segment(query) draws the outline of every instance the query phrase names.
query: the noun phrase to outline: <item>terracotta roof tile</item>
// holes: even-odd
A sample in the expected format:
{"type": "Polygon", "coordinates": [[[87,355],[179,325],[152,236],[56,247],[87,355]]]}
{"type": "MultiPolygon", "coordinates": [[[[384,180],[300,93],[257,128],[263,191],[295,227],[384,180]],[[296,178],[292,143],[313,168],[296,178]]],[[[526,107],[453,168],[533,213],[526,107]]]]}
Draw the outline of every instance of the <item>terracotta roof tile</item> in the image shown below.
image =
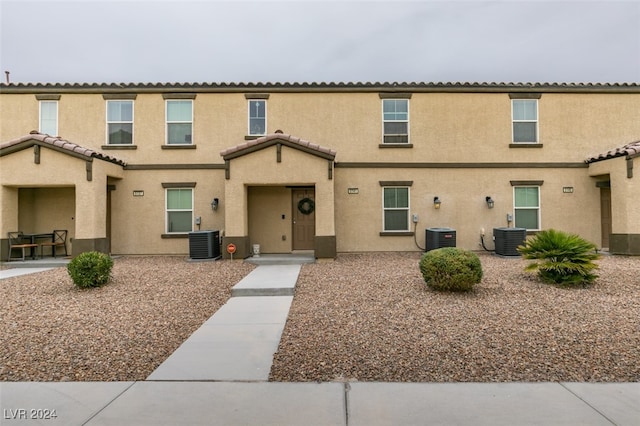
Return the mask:
{"type": "Polygon", "coordinates": [[[591,156],[586,159],[586,163],[591,163],[595,162],[609,159],[623,156],[640,155],[640,140],[633,142],[617,148],[608,151],[597,155],[591,156]]]}
{"type": "Polygon", "coordinates": [[[329,157],[332,159],[336,156],[336,151],[310,142],[291,135],[277,132],[278,133],[269,134],[224,150],[219,154],[226,159],[233,158],[243,155],[244,151],[249,152],[271,146],[279,142],[290,146],[294,148],[302,148],[312,153],[316,153],[323,157],[329,157]]]}
{"type": "Polygon", "coordinates": [[[125,167],[125,162],[116,158],[88,148],[83,147],[60,137],[54,137],[47,134],[43,134],[33,130],[29,135],[26,135],[16,139],[0,144],[0,151],[13,147],[24,145],[25,148],[36,144],[43,146],[49,146],[54,147],[62,151],[68,151],[77,155],[89,158],[94,158],[120,165],[125,167]]]}

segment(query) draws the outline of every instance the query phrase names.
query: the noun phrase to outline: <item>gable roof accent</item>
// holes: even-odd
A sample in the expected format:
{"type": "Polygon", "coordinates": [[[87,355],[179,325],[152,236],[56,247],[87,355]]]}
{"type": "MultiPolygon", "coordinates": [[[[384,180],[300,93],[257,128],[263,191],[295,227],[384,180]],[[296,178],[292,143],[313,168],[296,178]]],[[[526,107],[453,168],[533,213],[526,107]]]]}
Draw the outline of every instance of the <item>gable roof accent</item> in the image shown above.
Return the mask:
{"type": "Polygon", "coordinates": [[[275,145],[280,144],[329,160],[335,160],[336,151],[287,134],[277,132],[244,143],[227,149],[220,152],[225,161],[245,155],[275,145]]]}
{"type": "Polygon", "coordinates": [[[609,159],[624,156],[634,157],[640,155],[640,140],[639,140],[611,150],[604,153],[587,158],[585,162],[590,163],[609,159]]]}
{"type": "Polygon", "coordinates": [[[92,162],[94,158],[113,163],[124,167],[127,164],[122,160],[116,158],[91,149],[85,148],[79,145],[58,137],[54,137],[47,134],[43,134],[36,131],[33,131],[28,135],[0,144],[0,156],[6,155],[23,150],[35,145],[42,146],[92,162]]]}

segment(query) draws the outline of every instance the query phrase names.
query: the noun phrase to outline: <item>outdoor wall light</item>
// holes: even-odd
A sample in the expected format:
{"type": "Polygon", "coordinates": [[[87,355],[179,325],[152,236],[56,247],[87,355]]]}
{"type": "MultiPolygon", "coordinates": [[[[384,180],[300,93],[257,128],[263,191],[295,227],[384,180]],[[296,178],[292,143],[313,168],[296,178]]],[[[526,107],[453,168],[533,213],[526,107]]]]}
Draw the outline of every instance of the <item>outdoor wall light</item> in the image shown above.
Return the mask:
{"type": "Polygon", "coordinates": [[[436,209],[440,209],[441,205],[441,201],[438,196],[435,196],[433,200],[435,210],[436,209]]]}
{"type": "Polygon", "coordinates": [[[211,207],[213,211],[217,210],[219,204],[219,200],[218,198],[214,198],[211,203],[211,207]]]}
{"type": "Polygon", "coordinates": [[[485,198],[488,208],[491,209],[494,207],[494,200],[490,197],[492,196],[486,196],[486,198],[485,198]]]}

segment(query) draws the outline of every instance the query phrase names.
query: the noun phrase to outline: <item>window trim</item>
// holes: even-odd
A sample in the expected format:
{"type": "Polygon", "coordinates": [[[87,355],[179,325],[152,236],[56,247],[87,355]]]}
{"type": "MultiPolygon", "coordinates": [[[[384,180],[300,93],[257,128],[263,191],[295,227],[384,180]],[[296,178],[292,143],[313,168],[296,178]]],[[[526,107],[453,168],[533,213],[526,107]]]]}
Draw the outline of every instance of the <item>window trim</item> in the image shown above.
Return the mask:
{"type": "Polygon", "coordinates": [[[381,145],[390,146],[400,146],[411,145],[410,136],[410,97],[385,97],[381,96],[381,106],[382,128],[382,141],[381,145]],[[384,106],[386,101],[402,101],[406,102],[407,108],[407,120],[385,120],[385,110],[384,106]],[[385,134],[385,123],[406,123],[406,134],[385,134]],[[406,142],[387,142],[386,139],[387,136],[393,137],[397,137],[406,136],[406,142]]]}
{"type": "Polygon", "coordinates": [[[106,125],[106,146],[117,146],[119,147],[124,146],[135,146],[135,133],[134,129],[135,115],[135,103],[133,99],[117,99],[106,99],[105,101],[106,109],[105,113],[106,125]],[[109,102],[131,102],[131,121],[109,121],[109,102]],[[110,143],[109,124],[128,124],[131,123],[131,143],[110,143]]]}
{"type": "Polygon", "coordinates": [[[164,203],[165,219],[164,235],[177,235],[188,234],[189,232],[193,232],[194,222],[194,215],[195,195],[194,186],[184,185],[185,186],[173,185],[163,185],[165,193],[164,203]],[[191,193],[191,209],[169,209],[168,204],[168,192],[174,190],[189,190],[191,193]],[[191,230],[187,231],[169,231],[169,212],[182,212],[187,211],[191,212],[191,230]]]}
{"type": "Polygon", "coordinates": [[[256,97],[251,98],[247,98],[247,135],[251,137],[259,137],[267,135],[267,120],[268,114],[267,110],[268,106],[267,98],[256,97]],[[251,102],[260,102],[264,103],[264,133],[252,133],[251,128],[251,102]]]}
{"type": "Polygon", "coordinates": [[[39,119],[38,117],[39,132],[43,134],[48,134],[51,136],[56,137],[58,136],[59,108],[59,101],[54,99],[40,99],[39,102],[39,119]],[[54,134],[50,134],[44,131],[42,124],[42,107],[44,103],[51,104],[55,105],[55,130],[54,134]]]}
{"type": "Polygon", "coordinates": [[[381,192],[381,201],[382,229],[381,233],[388,234],[386,235],[393,233],[397,235],[406,235],[407,232],[411,232],[410,226],[411,196],[411,185],[403,184],[404,182],[383,182],[389,184],[384,184],[381,182],[382,191],[381,192]],[[400,188],[407,190],[407,208],[389,208],[385,207],[385,189],[400,188]],[[402,210],[406,210],[407,228],[405,229],[386,229],[385,212],[390,210],[397,211],[402,210]]]}
{"type": "Polygon", "coordinates": [[[540,189],[541,185],[536,185],[533,181],[532,183],[522,182],[521,184],[513,185],[513,210],[514,216],[513,218],[515,227],[518,227],[516,223],[516,210],[537,210],[537,223],[538,227],[534,229],[532,228],[524,228],[529,232],[533,232],[542,230],[541,221],[542,217],[541,212],[541,193],[540,189]],[[516,207],[516,190],[520,188],[537,188],[537,207],[516,207]]]}
{"type": "Polygon", "coordinates": [[[538,98],[512,98],[511,101],[511,145],[536,145],[540,143],[539,124],[539,102],[538,98]],[[514,117],[514,108],[515,102],[534,102],[535,104],[536,120],[516,120],[514,117]],[[523,141],[521,142],[515,141],[515,123],[535,123],[535,141],[523,141]]]}
{"type": "Polygon", "coordinates": [[[165,146],[177,146],[194,145],[194,101],[192,97],[185,97],[181,98],[175,97],[165,99],[165,146]],[[170,102],[190,102],[191,106],[191,121],[169,121],[168,112],[169,108],[168,107],[170,102]],[[178,143],[169,144],[169,124],[184,124],[188,122],[191,126],[191,138],[190,142],[178,143]]]}

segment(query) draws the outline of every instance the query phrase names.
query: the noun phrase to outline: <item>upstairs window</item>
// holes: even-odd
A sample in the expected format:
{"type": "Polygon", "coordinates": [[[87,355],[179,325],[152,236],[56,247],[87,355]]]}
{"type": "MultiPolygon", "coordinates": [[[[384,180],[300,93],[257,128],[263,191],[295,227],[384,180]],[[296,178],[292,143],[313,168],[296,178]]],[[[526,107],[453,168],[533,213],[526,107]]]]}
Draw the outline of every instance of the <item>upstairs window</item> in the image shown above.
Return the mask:
{"type": "Polygon", "coordinates": [[[514,201],[515,227],[524,228],[528,230],[540,230],[540,191],[538,186],[522,186],[520,187],[514,187],[514,201]]]}
{"type": "Polygon", "coordinates": [[[172,188],[166,190],[166,229],[167,233],[183,233],[192,231],[193,215],[193,188],[172,188]]]}
{"type": "Polygon", "coordinates": [[[39,101],[39,132],[43,134],[47,134],[51,136],[58,136],[58,101],[39,101]]]}
{"type": "Polygon", "coordinates": [[[112,145],[133,144],[133,101],[129,100],[107,100],[107,144],[112,145]]]}
{"type": "Polygon", "coordinates": [[[409,143],[409,101],[406,99],[383,99],[383,143],[395,144],[400,143],[409,143]]]}
{"type": "Polygon", "coordinates": [[[513,143],[538,143],[538,103],[537,99],[512,99],[512,113],[513,143]]]}
{"type": "Polygon", "coordinates": [[[166,143],[170,145],[187,144],[192,144],[193,124],[193,100],[166,100],[166,143]]]}
{"type": "Polygon", "coordinates": [[[249,130],[248,134],[252,136],[254,135],[259,136],[265,135],[267,126],[266,119],[266,100],[260,99],[248,99],[248,124],[249,130]]]}
{"type": "Polygon", "coordinates": [[[383,187],[383,231],[409,231],[409,187],[383,187]]]}

